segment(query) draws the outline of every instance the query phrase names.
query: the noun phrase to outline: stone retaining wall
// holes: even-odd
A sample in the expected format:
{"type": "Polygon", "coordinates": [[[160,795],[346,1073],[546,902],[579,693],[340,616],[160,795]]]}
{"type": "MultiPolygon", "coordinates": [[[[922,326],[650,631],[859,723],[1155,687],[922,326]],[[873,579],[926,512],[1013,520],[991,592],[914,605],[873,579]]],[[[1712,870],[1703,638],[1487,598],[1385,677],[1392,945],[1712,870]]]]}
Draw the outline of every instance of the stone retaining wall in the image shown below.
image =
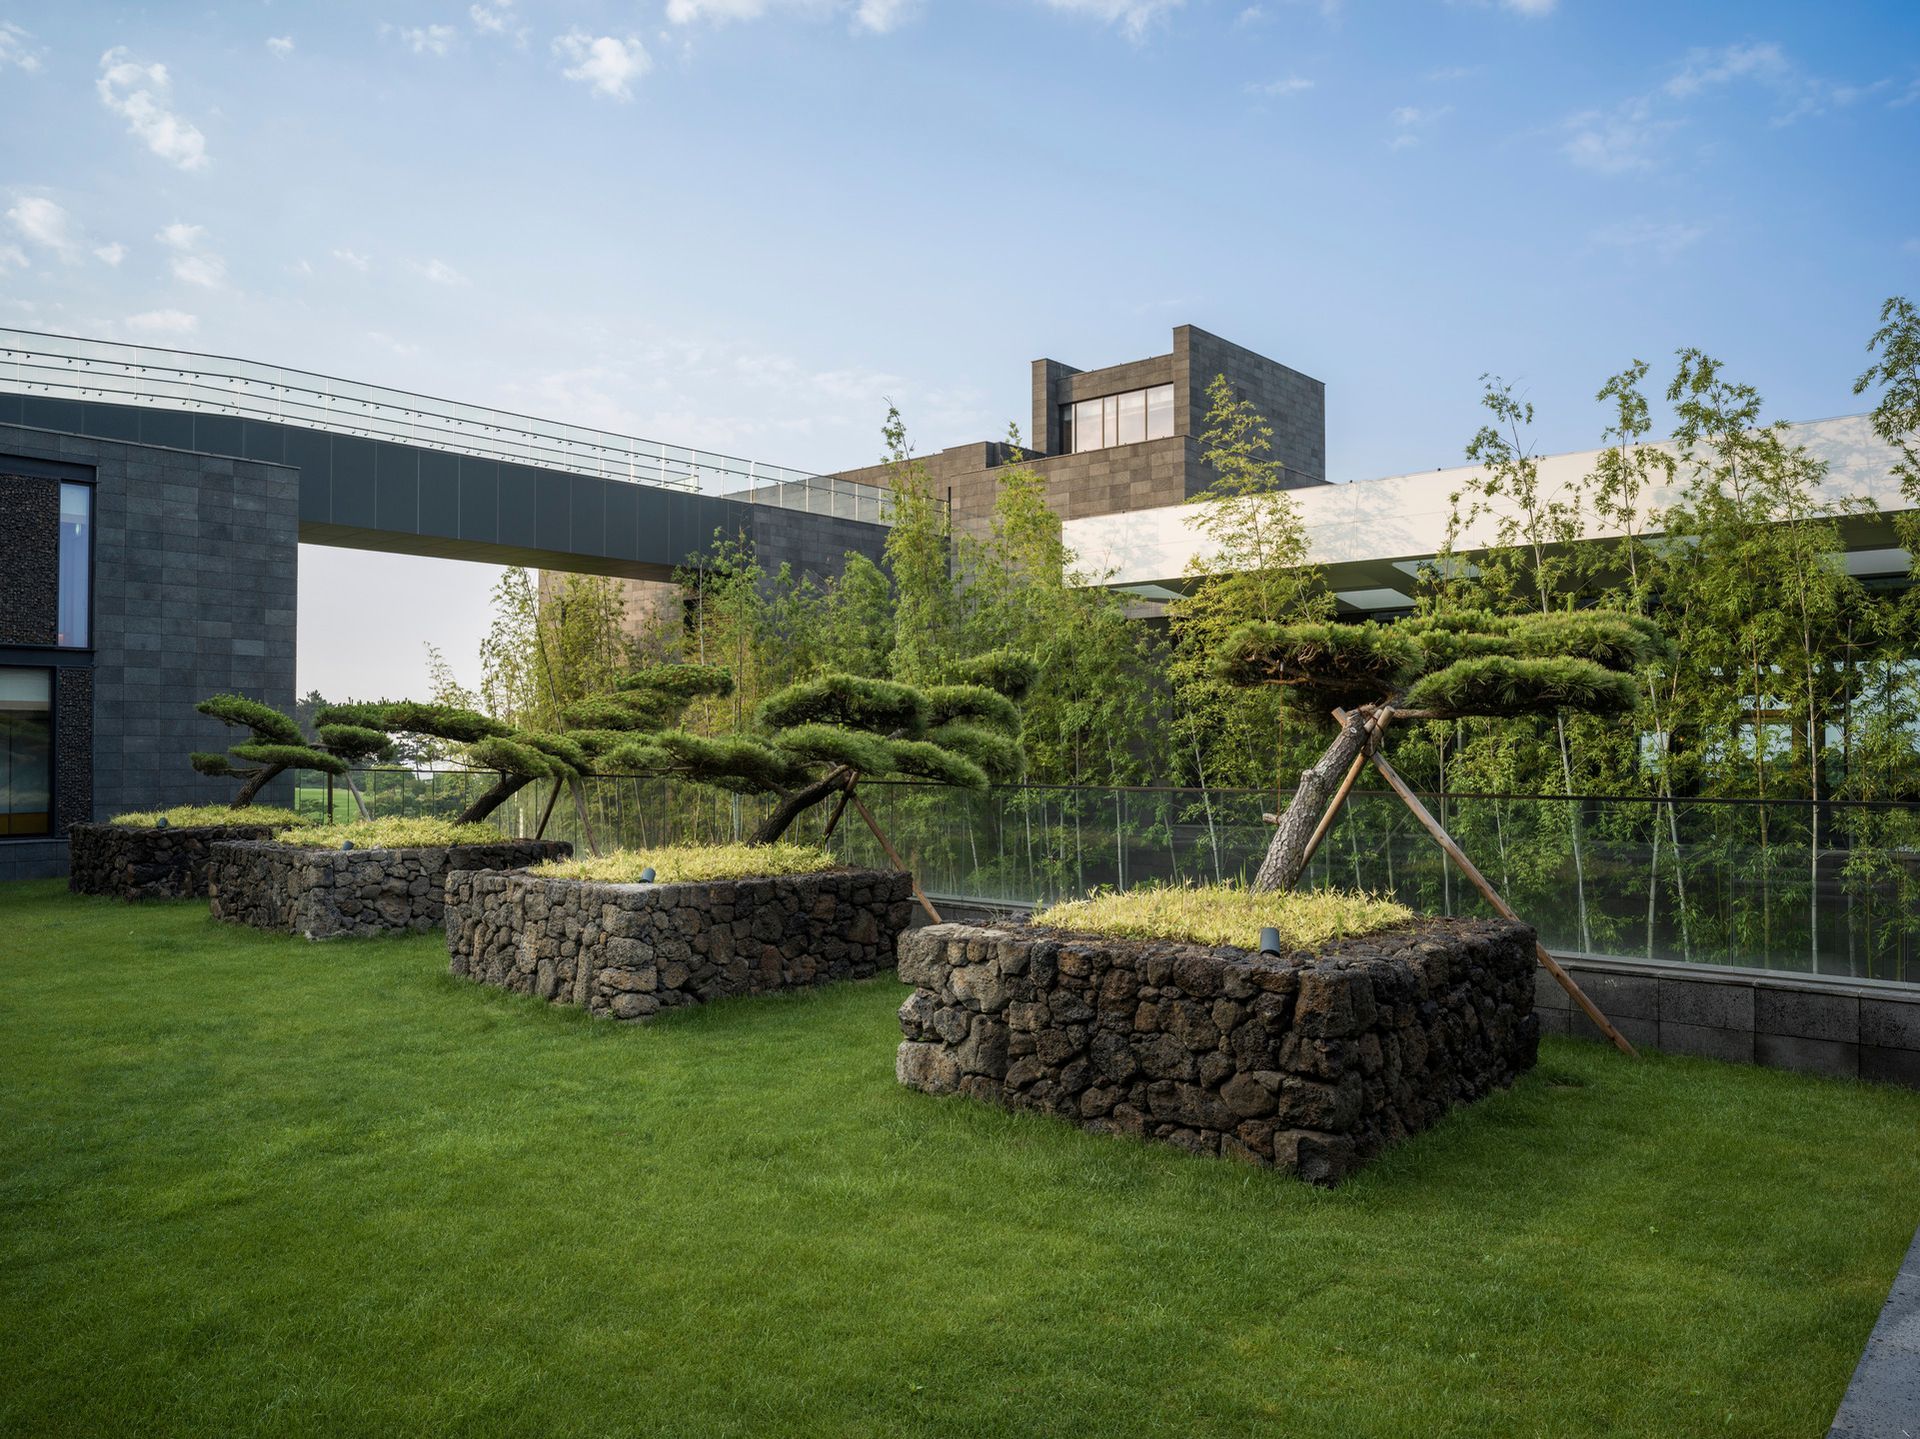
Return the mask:
{"type": "Polygon", "coordinates": [[[558,841],[504,840],[496,844],[404,849],[326,849],[267,843],[220,843],[213,846],[209,892],[214,918],[297,934],[313,939],[425,931],[442,925],[448,872],[509,869],[571,855],[571,845],[558,841]]]}
{"type": "Polygon", "coordinates": [[[223,842],[268,840],[283,824],[239,824],[158,829],[87,823],[69,826],[70,853],[69,888],[72,892],[116,896],[131,901],[153,898],[206,897],[212,845],[223,842]]]}
{"type": "Polygon", "coordinates": [[[1130,1134],[1288,1170],[1316,1183],[1334,1184],[1385,1147],[1438,1121],[1447,1110],[1509,1084],[1535,1062],[1540,1024],[1534,1013],[1533,930],[1518,923],[1432,919],[1408,929],[1340,942],[1322,951],[1269,958],[1240,949],[1111,939],[1043,930],[929,926],[901,938],[898,977],[917,987],[899,1011],[905,1039],[896,1055],[899,1082],[932,1093],[960,1093],[1012,1108],[1041,1110],[1098,1132],[1130,1134]]]}
{"type": "Polygon", "coordinates": [[[667,1008],[721,998],[872,976],[891,966],[896,942],[910,920],[912,905],[910,876],[900,872],[841,870],[791,877],[682,884],[604,884],[510,873],[457,871],[448,877],[446,929],[452,974],[618,1019],[642,1021],[667,1008]]]}

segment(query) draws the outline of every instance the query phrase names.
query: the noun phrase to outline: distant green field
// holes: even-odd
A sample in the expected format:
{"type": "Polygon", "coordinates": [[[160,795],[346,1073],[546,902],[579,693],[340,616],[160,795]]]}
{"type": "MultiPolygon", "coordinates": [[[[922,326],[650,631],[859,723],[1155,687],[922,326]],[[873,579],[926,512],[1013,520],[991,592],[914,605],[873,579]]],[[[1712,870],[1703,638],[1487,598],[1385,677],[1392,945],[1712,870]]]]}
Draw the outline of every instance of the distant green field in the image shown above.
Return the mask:
{"type": "Polygon", "coordinates": [[[1811,1435],[1824,1432],[1920,1213],[1920,1094],[1550,1040],[1534,1074],[1390,1153],[1339,1190],[898,1087],[891,1072],[902,988],[890,979],[714,1005],[631,1029],[449,979],[441,936],[323,945],[212,923],[201,902],[128,906],[36,883],[0,887],[0,1435],[1159,1436],[1811,1435]]]}

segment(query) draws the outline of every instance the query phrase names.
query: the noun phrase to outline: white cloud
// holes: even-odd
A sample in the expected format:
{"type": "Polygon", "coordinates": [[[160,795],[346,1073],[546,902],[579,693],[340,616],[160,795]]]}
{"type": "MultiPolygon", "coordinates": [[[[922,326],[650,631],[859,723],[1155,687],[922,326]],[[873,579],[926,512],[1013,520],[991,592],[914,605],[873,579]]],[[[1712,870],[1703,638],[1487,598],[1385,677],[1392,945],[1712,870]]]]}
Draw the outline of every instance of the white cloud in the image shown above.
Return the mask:
{"type": "Polygon", "coordinates": [[[16,245],[0,244],[0,274],[9,268],[30,268],[30,262],[25,252],[16,245]]]}
{"type": "Polygon", "coordinates": [[[31,46],[31,33],[11,22],[0,21],[0,70],[12,67],[27,73],[34,73],[40,69],[45,52],[31,46]]]}
{"type": "Polygon", "coordinates": [[[1389,115],[1395,130],[1388,141],[1389,149],[1400,150],[1419,144],[1424,130],[1452,112],[1451,104],[1435,107],[1399,106],[1389,115]]]}
{"type": "Polygon", "coordinates": [[[42,197],[26,196],[19,199],[7,212],[7,219],[20,236],[33,244],[53,251],[63,258],[70,258],[77,245],[68,214],[57,202],[42,197]]]}
{"type": "Polygon", "coordinates": [[[1647,97],[1635,97],[1607,111],[1591,110],[1574,115],[1564,124],[1569,136],[1562,146],[1564,155],[1576,166],[1601,174],[1620,174],[1652,168],[1660,140],[1675,127],[1676,121],[1657,117],[1647,97]]]}
{"type": "Polygon", "coordinates": [[[513,8],[514,0],[489,0],[489,3],[474,3],[469,6],[468,15],[474,29],[479,34],[510,37],[517,47],[526,48],[531,28],[519,22],[513,8]]]}
{"type": "Polygon", "coordinates": [[[292,54],[295,48],[295,43],[291,36],[281,36],[277,37],[269,37],[265,42],[266,47],[275,58],[283,59],[292,54]]]}
{"type": "Polygon", "coordinates": [[[1517,14],[1531,18],[1543,17],[1552,13],[1557,8],[1557,0],[1501,0],[1502,7],[1517,14]]]}
{"type": "Polygon", "coordinates": [[[1691,51],[1682,68],[1668,80],[1664,88],[1667,95],[1676,99],[1684,99],[1711,87],[1722,85],[1738,79],[1783,80],[1790,72],[1791,68],[1780,46],[1772,41],[1730,45],[1716,50],[1698,49],[1691,51]]]}
{"type": "Polygon", "coordinates": [[[593,93],[624,101],[631,99],[631,84],[650,69],[652,61],[638,38],[594,37],[576,28],[553,41],[553,51],[559,58],[573,62],[562,71],[565,77],[587,85],[593,93]]]}
{"type": "Polygon", "coordinates": [[[1071,13],[1081,14],[1102,22],[1119,26],[1130,40],[1141,41],[1153,22],[1182,4],[1184,0],[1043,0],[1050,8],[1071,13]]]}
{"type": "Polygon", "coordinates": [[[198,321],[195,315],[175,309],[159,309],[129,316],[124,323],[129,330],[146,335],[181,336],[192,333],[197,327],[198,321]]]}
{"type": "Polygon", "coordinates": [[[384,332],[378,331],[368,331],[365,338],[400,357],[411,357],[419,353],[420,348],[417,344],[401,341],[384,332]]]}
{"type": "Polygon", "coordinates": [[[177,280],[204,288],[218,288],[225,280],[225,262],[221,257],[207,250],[204,245],[206,233],[203,227],[176,222],[165,227],[154,236],[172,254],[169,264],[172,273],[177,280]]]}
{"type": "Polygon", "coordinates": [[[128,252],[126,246],[118,242],[111,242],[94,248],[93,255],[103,263],[110,267],[119,267],[128,252]]]}
{"type": "Polygon", "coordinates": [[[1664,260],[1670,260],[1702,239],[1709,230],[1702,224],[1679,222],[1660,222],[1644,219],[1636,219],[1613,223],[1604,227],[1593,235],[1594,244],[1624,251],[1650,253],[1664,260]]]}
{"type": "Polygon", "coordinates": [[[370,268],[370,257],[346,248],[337,248],[330,251],[331,257],[355,270],[364,273],[370,268]]]}
{"type": "Polygon", "coordinates": [[[1284,97],[1300,93],[1314,88],[1315,81],[1295,75],[1291,75],[1263,83],[1251,83],[1247,86],[1248,92],[1273,97],[1284,97]]]}
{"type": "Polygon", "coordinates": [[[397,32],[402,42],[415,54],[443,57],[449,53],[455,33],[451,26],[435,24],[424,27],[401,28],[397,32]]]}
{"type": "Polygon", "coordinates": [[[99,97],[108,110],[127,121],[129,132],[141,139],[154,154],[184,170],[199,170],[208,163],[203,132],[170,109],[170,78],[165,64],[143,65],[130,59],[126,47],[115,47],[102,54],[96,86],[99,97]]]}
{"type": "Polygon", "coordinates": [[[449,265],[437,258],[432,258],[423,264],[417,262],[411,266],[414,271],[432,283],[449,286],[458,286],[467,284],[466,277],[449,265]]]}
{"type": "Polygon", "coordinates": [[[906,20],[914,7],[914,0],[859,0],[854,16],[855,27],[879,34],[885,34],[895,29],[906,20]]]}

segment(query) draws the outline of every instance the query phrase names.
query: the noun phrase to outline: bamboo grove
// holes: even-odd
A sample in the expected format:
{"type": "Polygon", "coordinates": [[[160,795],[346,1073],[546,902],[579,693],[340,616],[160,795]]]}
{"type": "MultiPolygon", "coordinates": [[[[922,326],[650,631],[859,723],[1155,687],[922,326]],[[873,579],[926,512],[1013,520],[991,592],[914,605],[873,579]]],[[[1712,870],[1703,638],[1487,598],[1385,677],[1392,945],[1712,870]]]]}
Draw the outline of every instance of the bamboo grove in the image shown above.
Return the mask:
{"type": "MultiPolygon", "coordinates": [[[[1451,797],[1454,832],[1511,893],[1566,912],[1583,948],[1630,953],[1792,950],[1912,948],[1920,918],[1920,733],[1920,604],[1907,587],[1869,587],[1848,573],[1842,536],[1868,502],[1829,494],[1820,462],[1768,415],[1761,392],[1704,352],[1688,349],[1660,373],[1637,360],[1597,387],[1593,468],[1571,483],[1543,482],[1532,405],[1507,382],[1485,377],[1483,422],[1464,448],[1472,477],[1451,495],[1447,544],[1418,578],[1413,622],[1429,625],[1465,614],[1522,617],[1602,608],[1647,618],[1669,643],[1633,675],[1638,708],[1626,718],[1575,712],[1408,723],[1394,761],[1418,789],[1451,797]],[[1846,936],[1821,932],[1822,913],[1850,915],[1846,936]],[[1711,887],[1700,876],[1713,867],[1740,880],[1711,887]]],[[[1168,878],[1222,865],[1222,830],[1252,802],[1275,809],[1334,733],[1328,715],[1276,688],[1241,688],[1221,676],[1218,655],[1242,625],[1333,621],[1336,607],[1270,451],[1267,420],[1216,381],[1200,446],[1215,478],[1193,513],[1211,553],[1160,615],[1147,612],[1069,550],[1039,473],[1017,460],[1003,469],[991,516],[956,520],[936,497],[891,407],[883,431],[892,521],[884,568],[854,554],[826,581],[763,567],[749,545],[724,533],[681,569],[678,602],[632,617],[614,581],[554,575],[543,597],[523,571],[501,580],[478,693],[462,692],[435,654],[437,697],[534,727],[637,661],[723,664],[736,680],[731,694],[696,699],[684,721],[694,732],[731,733],[774,690],[828,671],[922,685],[948,683],[970,658],[1006,648],[1033,657],[1039,674],[1024,704],[1027,786],[998,797],[996,825],[1027,810],[1022,863],[1060,894],[1085,878],[1089,853],[1165,851],[1168,878]],[[1134,790],[1126,806],[1096,796],[1134,790]]],[[[1920,316],[1906,299],[1884,306],[1858,383],[1909,503],[1920,507],[1920,316]]],[[[1382,809],[1355,804],[1342,842],[1416,902],[1452,904],[1450,879],[1382,809]]],[[[983,850],[930,812],[926,844],[983,850]]],[[[1894,517],[1907,550],[1920,551],[1915,521],[1894,517]]]]}

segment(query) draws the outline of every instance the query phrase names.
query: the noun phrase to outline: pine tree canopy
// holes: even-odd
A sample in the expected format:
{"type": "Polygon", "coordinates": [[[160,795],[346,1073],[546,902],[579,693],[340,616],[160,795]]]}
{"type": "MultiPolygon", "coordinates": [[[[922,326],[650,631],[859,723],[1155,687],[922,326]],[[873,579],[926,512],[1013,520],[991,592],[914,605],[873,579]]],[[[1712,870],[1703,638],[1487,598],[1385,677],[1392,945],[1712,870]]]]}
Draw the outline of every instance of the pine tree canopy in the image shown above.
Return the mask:
{"type": "Polygon", "coordinates": [[[977,685],[993,691],[1016,703],[1025,699],[1038,677],[1038,664],[1031,656],[1009,649],[999,649],[958,662],[952,668],[952,677],[957,683],[977,685]]]}
{"type": "Polygon", "coordinates": [[[1237,685],[1275,684],[1300,688],[1310,704],[1326,707],[1390,701],[1395,708],[1437,718],[1522,715],[1568,709],[1599,714],[1630,712],[1638,700],[1632,671],[1663,658],[1669,649],[1658,628],[1640,616],[1610,611],[1562,612],[1512,616],[1471,611],[1406,620],[1394,625],[1318,623],[1244,625],[1230,636],[1216,663],[1220,677],[1237,685]]]}
{"type": "Polygon", "coordinates": [[[923,733],[927,725],[926,702],[921,692],[905,684],[844,674],[833,674],[794,684],[768,697],[760,706],[758,720],[764,726],[777,731],[816,723],[887,734],[898,732],[910,737],[923,733]]]}

